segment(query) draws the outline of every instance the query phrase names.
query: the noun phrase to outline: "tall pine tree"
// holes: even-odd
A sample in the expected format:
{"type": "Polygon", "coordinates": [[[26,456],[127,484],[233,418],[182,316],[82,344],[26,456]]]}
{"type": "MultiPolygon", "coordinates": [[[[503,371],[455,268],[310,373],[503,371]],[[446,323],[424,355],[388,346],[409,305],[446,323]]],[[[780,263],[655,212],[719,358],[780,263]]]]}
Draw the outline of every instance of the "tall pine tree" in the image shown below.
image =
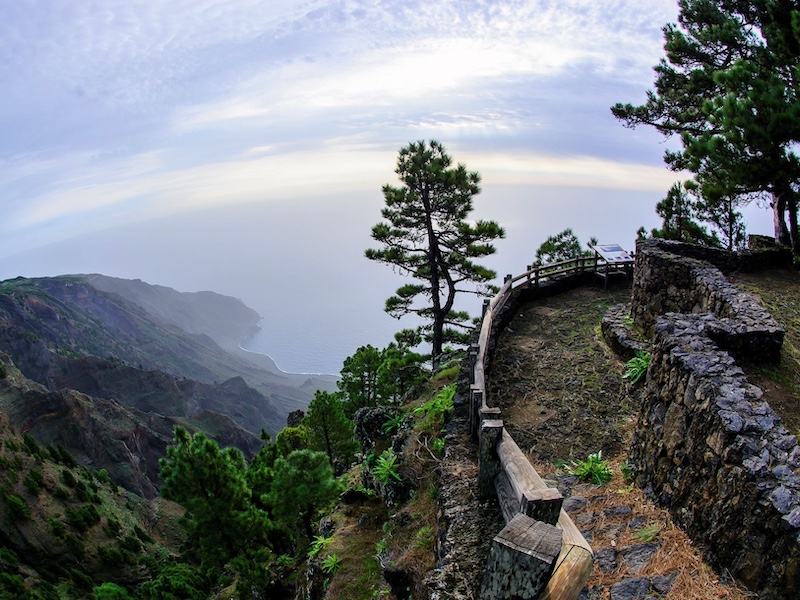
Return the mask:
{"type": "Polygon", "coordinates": [[[767,195],[773,209],[776,238],[783,243],[791,243],[796,253],[800,251],[797,217],[797,202],[800,164],[794,148],[800,139],[800,109],[797,80],[798,75],[800,4],[799,0],[680,0],[678,24],[669,24],[664,28],[666,56],[655,69],[655,90],[649,91],[644,105],[618,104],[612,107],[613,114],[627,126],[650,125],[666,135],[680,134],[683,150],[674,152],[666,151],[665,160],[673,170],[688,169],[694,173],[704,201],[713,204],[723,198],[751,199],[767,195]],[[789,228],[784,219],[788,210],[789,228]]]}
{"type": "Polygon", "coordinates": [[[480,174],[468,171],[462,163],[453,168],[451,158],[438,141],[412,143],[400,150],[396,171],[403,186],[397,187],[386,185],[382,188],[386,206],[382,210],[383,221],[373,227],[372,236],[383,248],[366,250],[366,258],[387,264],[418,281],[401,287],[386,302],[385,310],[397,318],[410,314],[417,314],[428,322],[423,328],[426,339],[432,344],[432,362],[436,365],[446,342],[464,343],[469,315],[453,308],[458,293],[487,293],[486,284],[496,276],[493,271],[478,264],[474,260],[493,254],[495,249],[491,242],[504,236],[504,230],[494,221],[469,222],[467,218],[473,209],[473,197],[479,193],[480,174]]]}

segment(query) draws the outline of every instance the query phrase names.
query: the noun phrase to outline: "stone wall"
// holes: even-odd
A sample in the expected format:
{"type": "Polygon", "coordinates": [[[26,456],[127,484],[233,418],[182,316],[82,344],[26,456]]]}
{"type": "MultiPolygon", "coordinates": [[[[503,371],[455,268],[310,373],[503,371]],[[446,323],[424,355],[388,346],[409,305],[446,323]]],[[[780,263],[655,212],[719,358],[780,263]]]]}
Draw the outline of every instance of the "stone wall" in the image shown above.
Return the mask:
{"type": "Polygon", "coordinates": [[[722,347],[738,357],[759,362],[779,363],[784,331],[771,315],[748,295],[729,283],[718,267],[695,257],[707,254],[718,264],[728,267],[739,262],[734,253],[729,253],[727,258],[718,250],[663,240],[649,240],[638,243],[632,298],[632,318],[637,327],[652,337],[657,317],[670,312],[697,314],[710,312],[718,317],[706,332],[722,347]]]}
{"type": "Polygon", "coordinates": [[[689,255],[698,251],[663,243],[645,243],[638,246],[632,300],[633,319],[654,334],[645,396],[637,424],[630,455],[639,485],[670,511],[677,522],[701,544],[708,559],[766,598],[795,598],[800,584],[800,446],[762,397],[762,390],[748,383],[734,356],[778,361],[784,331],[766,311],[727,282],[719,269],[694,257],[678,256],[674,249],[689,255]]]}

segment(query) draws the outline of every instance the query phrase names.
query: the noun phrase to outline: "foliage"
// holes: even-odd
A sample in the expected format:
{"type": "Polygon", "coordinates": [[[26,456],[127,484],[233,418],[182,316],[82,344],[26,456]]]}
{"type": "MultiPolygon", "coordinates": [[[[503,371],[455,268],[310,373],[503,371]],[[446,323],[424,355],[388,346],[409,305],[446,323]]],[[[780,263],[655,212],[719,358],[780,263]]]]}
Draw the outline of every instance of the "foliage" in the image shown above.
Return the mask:
{"type": "Polygon", "coordinates": [[[432,345],[432,356],[435,365],[445,342],[464,343],[468,314],[454,310],[455,297],[460,293],[486,294],[485,284],[495,277],[495,273],[473,261],[494,253],[493,240],[504,237],[504,231],[496,222],[479,220],[469,223],[468,218],[473,209],[473,197],[479,193],[480,174],[469,172],[463,164],[452,168],[452,159],[438,141],[412,143],[400,150],[395,171],[402,183],[401,187],[383,186],[385,205],[382,211],[383,221],[372,227],[372,236],[383,248],[366,250],[366,258],[390,265],[402,274],[411,276],[416,282],[403,285],[386,302],[385,311],[397,318],[410,314],[416,315],[428,322],[422,328],[426,338],[432,345]]]}
{"type": "Polygon", "coordinates": [[[796,145],[800,138],[800,105],[796,80],[800,45],[796,25],[800,20],[796,2],[770,2],[719,0],[680,0],[678,22],[664,27],[665,57],[655,69],[655,90],[649,91],[644,105],[618,104],[612,107],[613,114],[627,126],[650,125],[666,136],[680,135],[683,148],[679,151],[666,150],[665,161],[675,171],[688,170],[693,172],[704,202],[714,205],[724,198],[738,198],[745,202],[768,195],[774,213],[775,235],[780,243],[791,243],[796,253],[800,245],[797,223],[797,200],[800,160],[796,154],[796,145]],[[784,215],[789,212],[789,231],[784,215]]]}
{"type": "Polygon", "coordinates": [[[336,395],[323,391],[317,391],[309,407],[303,423],[308,432],[309,444],[312,449],[325,452],[336,473],[340,474],[346,470],[353,461],[360,444],[353,437],[354,426],[351,420],[346,417],[342,407],[342,403],[336,395]]]}
{"type": "Polygon", "coordinates": [[[438,392],[436,396],[422,405],[414,409],[414,414],[421,418],[420,428],[424,430],[440,430],[444,424],[447,415],[452,411],[456,385],[454,384],[444,388],[438,392]]]}
{"type": "Polygon", "coordinates": [[[426,357],[410,350],[410,346],[418,345],[422,338],[412,332],[401,332],[395,336],[397,341],[389,344],[386,348],[379,350],[369,345],[360,347],[353,355],[345,359],[337,384],[343,401],[345,413],[350,419],[359,408],[390,404],[395,402],[427,378],[428,374],[422,365],[426,357]]]}
{"type": "Polygon", "coordinates": [[[623,375],[623,378],[630,379],[632,384],[636,384],[640,379],[646,375],[651,359],[651,354],[648,352],[636,351],[635,356],[625,363],[626,367],[626,371],[623,375]]]}
{"type": "Polygon", "coordinates": [[[266,536],[270,526],[269,514],[250,503],[251,497],[246,478],[247,465],[241,452],[234,448],[220,449],[218,445],[201,433],[190,434],[183,428],[176,426],[173,443],[167,449],[167,458],[160,460],[160,474],[164,482],[161,492],[163,497],[180,503],[188,510],[181,521],[188,534],[189,556],[214,573],[231,558],[252,544],[268,545],[266,536]]]}
{"type": "Polygon", "coordinates": [[[372,471],[377,480],[384,485],[388,484],[390,480],[400,481],[401,477],[396,470],[395,465],[398,457],[391,448],[384,451],[380,454],[372,471]]]}
{"type": "Polygon", "coordinates": [[[328,575],[332,575],[336,573],[341,566],[341,559],[334,553],[325,558],[325,559],[322,563],[321,567],[324,573],[328,575]]]}
{"type": "MultiPolygon", "coordinates": [[[[559,262],[590,254],[589,250],[583,250],[582,245],[578,238],[574,233],[571,228],[567,228],[559,233],[548,237],[537,249],[534,263],[535,267],[559,262]]],[[[590,244],[597,244],[596,240],[592,237],[590,244]]]]}
{"type": "Polygon", "coordinates": [[[94,594],[95,600],[130,600],[130,596],[125,589],[113,583],[103,583],[102,585],[94,588],[94,594]]]}
{"type": "Polygon", "coordinates": [[[25,500],[16,494],[10,493],[5,493],[6,515],[11,523],[13,523],[21,520],[29,519],[31,514],[30,509],[25,500]]]}
{"type": "Polygon", "coordinates": [[[310,444],[308,428],[302,425],[295,427],[286,427],[281,430],[276,437],[275,443],[277,451],[280,456],[287,456],[294,451],[309,448],[310,444]]]}
{"type": "Polygon", "coordinates": [[[329,546],[333,539],[332,537],[320,536],[315,536],[310,545],[308,556],[312,557],[316,556],[323,551],[329,546]]]}
{"type": "Polygon", "coordinates": [[[141,585],[139,591],[139,597],[143,600],[204,600],[208,597],[205,591],[208,585],[207,580],[198,569],[185,564],[173,564],[165,567],[156,578],[141,585]]]}
{"type": "Polygon", "coordinates": [[[601,451],[589,455],[586,461],[579,460],[577,461],[572,461],[572,466],[566,468],[567,472],[577,477],[590,480],[595,484],[600,485],[611,479],[613,474],[611,469],[601,455],[601,451]]]}
{"type": "Polygon", "coordinates": [[[652,230],[652,237],[676,240],[710,246],[719,246],[721,241],[714,235],[709,235],[706,229],[697,223],[694,219],[700,209],[700,202],[692,197],[690,192],[695,189],[689,182],[683,186],[679,183],[675,183],[668,192],[666,197],[659,202],[656,207],[656,212],[663,219],[661,228],[652,230]]]}
{"type": "Polygon", "coordinates": [[[326,507],[337,497],[341,488],[334,477],[332,469],[325,454],[306,449],[294,451],[286,457],[280,457],[276,460],[274,468],[274,482],[269,497],[270,502],[274,509],[274,515],[288,530],[295,530],[302,526],[304,532],[309,540],[313,538],[312,523],[317,512],[326,507]]]}
{"type": "Polygon", "coordinates": [[[33,466],[23,480],[24,485],[32,495],[37,495],[41,489],[43,484],[43,473],[38,469],[33,466]]]}

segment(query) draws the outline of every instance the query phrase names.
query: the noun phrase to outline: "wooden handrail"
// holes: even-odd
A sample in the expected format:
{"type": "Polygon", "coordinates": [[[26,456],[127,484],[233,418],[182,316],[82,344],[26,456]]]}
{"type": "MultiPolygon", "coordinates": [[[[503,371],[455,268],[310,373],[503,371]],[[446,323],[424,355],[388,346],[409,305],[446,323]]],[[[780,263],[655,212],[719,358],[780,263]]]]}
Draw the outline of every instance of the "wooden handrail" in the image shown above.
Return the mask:
{"type": "MultiPolygon", "coordinates": [[[[502,431],[494,448],[501,467],[501,472],[495,484],[499,494],[507,497],[503,509],[504,518],[508,521],[521,511],[530,514],[526,508],[527,498],[538,494],[540,499],[556,503],[553,507],[558,513],[556,527],[562,530],[562,546],[552,575],[538,600],[576,600],[593,569],[593,553],[591,547],[565,511],[559,508],[561,499],[556,490],[550,490],[508,432],[502,426],[502,421],[494,421],[502,431]]],[[[594,256],[576,258],[547,265],[530,268],[524,273],[515,277],[508,276],[500,290],[486,306],[479,336],[475,361],[473,366],[472,391],[480,394],[481,399],[480,406],[471,407],[478,414],[471,414],[471,420],[479,425],[483,412],[499,410],[489,408],[485,379],[488,357],[488,350],[495,318],[508,302],[515,285],[522,281],[527,285],[539,285],[540,280],[575,272],[583,272],[589,263],[596,272],[598,265],[594,256]]],[[[491,418],[500,419],[494,414],[491,418]]],[[[541,512],[547,513],[546,507],[541,512]]]]}

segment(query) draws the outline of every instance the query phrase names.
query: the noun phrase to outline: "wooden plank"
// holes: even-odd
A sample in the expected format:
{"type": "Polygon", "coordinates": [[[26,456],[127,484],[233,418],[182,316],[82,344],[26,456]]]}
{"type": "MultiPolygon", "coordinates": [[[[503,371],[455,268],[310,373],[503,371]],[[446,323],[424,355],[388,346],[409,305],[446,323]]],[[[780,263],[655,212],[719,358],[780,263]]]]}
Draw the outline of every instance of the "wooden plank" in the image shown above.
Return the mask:
{"type": "Polygon", "coordinates": [[[509,523],[514,516],[519,513],[519,499],[514,492],[504,471],[501,471],[495,479],[495,488],[505,523],[509,523]]]}
{"type": "Polygon", "coordinates": [[[519,502],[519,511],[536,520],[555,525],[558,521],[562,507],[564,498],[559,490],[555,488],[547,488],[540,490],[526,490],[522,495],[519,502]]]}

